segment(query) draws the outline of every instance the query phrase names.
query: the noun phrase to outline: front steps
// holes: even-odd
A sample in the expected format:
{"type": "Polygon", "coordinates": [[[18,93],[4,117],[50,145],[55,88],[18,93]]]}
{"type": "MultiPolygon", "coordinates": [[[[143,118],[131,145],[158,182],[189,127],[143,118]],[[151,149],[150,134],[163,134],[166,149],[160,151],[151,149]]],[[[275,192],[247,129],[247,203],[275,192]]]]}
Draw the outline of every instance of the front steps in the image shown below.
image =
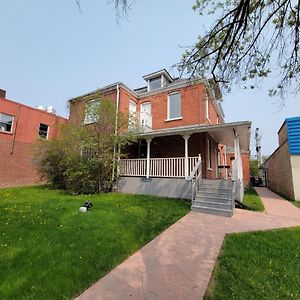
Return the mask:
{"type": "Polygon", "coordinates": [[[197,192],[192,208],[193,211],[197,211],[207,213],[224,216],[231,217],[233,213],[232,200],[232,182],[229,180],[211,180],[203,179],[201,182],[199,191],[197,192]]]}

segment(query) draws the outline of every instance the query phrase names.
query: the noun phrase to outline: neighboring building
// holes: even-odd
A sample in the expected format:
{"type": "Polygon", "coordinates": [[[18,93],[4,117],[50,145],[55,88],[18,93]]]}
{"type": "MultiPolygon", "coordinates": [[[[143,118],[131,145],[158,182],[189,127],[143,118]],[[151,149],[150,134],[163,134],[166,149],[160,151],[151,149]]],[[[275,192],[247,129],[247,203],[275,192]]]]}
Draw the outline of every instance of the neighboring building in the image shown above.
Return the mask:
{"type": "Polygon", "coordinates": [[[52,139],[58,136],[58,125],[67,121],[65,118],[55,115],[52,107],[47,108],[49,112],[44,110],[33,108],[23,104],[6,99],[6,92],[0,89],[0,175],[0,187],[9,187],[35,184],[40,182],[40,178],[33,163],[33,145],[39,138],[44,139],[52,139]]]}
{"type": "MultiPolygon", "coordinates": [[[[190,176],[201,155],[201,168],[196,172],[201,172],[201,177],[205,179],[212,179],[227,178],[232,172],[225,172],[226,166],[225,152],[226,154],[226,146],[235,147],[237,171],[235,175],[241,183],[243,179],[241,151],[249,151],[249,137],[251,123],[247,121],[243,122],[225,123],[222,105],[221,93],[217,84],[205,79],[173,79],[167,71],[165,69],[143,76],[148,86],[132,90],[122,83],[118,82],[76,98],[70,99],[70,121],[79,124],[87,124],[94,122],[89,115],[90,108],[99,104],[100,96],[112,99],[116,104],[118,110],[128,116],[129,120],[134,115],[143,129],[138,142],[127,149],[128,159],[121,159],[121,167],[118,187],[119,191],[135,193],[150,193],[172,197],[191,198],[190,176]],[[172,190],[164,188],[161,184],[175,183],[172,190]]],[[[249,162],[244,176],[248,185],[249,171],[249,162]]],[[[129,122],[129,129],[132,124],[129,122]]]]}
{"type": "Polygon", "coordinates": [[[287,118],[281,127],[278,132],[279,146],[267,160],[263,163],[262,169],[266,171],[266,177],[267,185],[270,189],[291,199],[300,201],[300,115],[299,117],[287,118]]]}

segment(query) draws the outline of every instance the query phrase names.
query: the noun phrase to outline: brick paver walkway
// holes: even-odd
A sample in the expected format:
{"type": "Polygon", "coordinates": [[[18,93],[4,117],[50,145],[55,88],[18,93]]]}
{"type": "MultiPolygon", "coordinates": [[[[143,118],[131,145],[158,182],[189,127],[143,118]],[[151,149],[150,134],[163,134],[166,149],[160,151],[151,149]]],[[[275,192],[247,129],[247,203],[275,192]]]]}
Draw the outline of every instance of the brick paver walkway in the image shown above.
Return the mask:
{"type": "Polygon", "coordinates": [[[274,193],[266,188],[260,187],[255,187],[256,190],[262,200],[263,203],[265,207],[266,213],[272,215],[276,216],[289,217],[293,218],[300,219],[300,209],[295,206],[278,195],[274,193]]]}
{"type": "Polygon", "coordinates": [[[224,238],[227,233],[269,229],[296,226],[300,226],[300,210],[264,188],[259,188],[258,191],[266,207],[266,213],[260,213],[236,209],[233,218],[228,218],[195,212],[191,212],[161,234],[105,276],[79,296],[76,300],[90,300],[97,299],[101,300],[124,299],[170,299],[174,300],[185,299],[201,299],[204,295],[224,238]]]}

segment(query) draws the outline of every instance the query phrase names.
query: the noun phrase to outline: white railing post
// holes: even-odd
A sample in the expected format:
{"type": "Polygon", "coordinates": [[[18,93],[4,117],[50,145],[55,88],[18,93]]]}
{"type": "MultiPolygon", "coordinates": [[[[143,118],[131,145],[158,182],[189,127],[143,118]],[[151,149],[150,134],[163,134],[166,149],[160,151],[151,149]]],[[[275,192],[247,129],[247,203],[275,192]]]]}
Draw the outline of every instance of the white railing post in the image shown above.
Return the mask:
{"type": "Polygon", "coordinates": [[[146,139],[147,145],[147,154],[146,169],[146,177],[149,178],[150,174],[150,148],[151,140],[153,139],[146,139]]]}
{"type": "Polygon", "coordinates": [[[188,170],[189,170],[188,163],[188,142],[190,135],[183,135],[182,137],[184,138],[185,146],[185,161],[184,165],[185,175],[185,179],[187,179],[188,175],[189,177],[188,170]]]}

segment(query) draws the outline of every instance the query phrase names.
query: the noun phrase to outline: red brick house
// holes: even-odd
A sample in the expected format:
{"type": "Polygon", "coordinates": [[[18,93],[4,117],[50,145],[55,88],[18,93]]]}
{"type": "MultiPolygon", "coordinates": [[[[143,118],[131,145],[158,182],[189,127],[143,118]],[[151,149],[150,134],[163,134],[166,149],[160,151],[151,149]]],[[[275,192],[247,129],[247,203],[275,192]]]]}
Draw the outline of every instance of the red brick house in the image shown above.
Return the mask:
{"type": "MultiPolygon", "coordinates": [[[[199,181],[203,188],[207,185],[214,185],[221,190],[229,189],[232,196],[232,179],[234,179],[237,199],[242,198],[243,184],[248,184],[249,176],[249,169],[244,169],[244,177],[247,181],[243,183],[242,152],[249,152],[249,137],[251,123],[247,121],[241,122],[225,123],[220,89],[210,80],[204,79],[175,79],[164,69],[144,76],[147,86],[133,90],[122,83],[118,82],[70,100],[70,121],[76,123],[87,124],[93,121],[88,116],[89,107],[98,104],[100,95],[111,98],[116,104],[117,109],[129,117],[135,115],[143,130],[139,136],[139,142],[133,145],[126,150],[128,158],[120,160],[120,177],[118,181],[118,190],[122,192],[161,195],[180,198],[192,198],[194,209],[200,208],[201,201],[196,199],[199,192],[199,181]],[[235,159],[232,171],[227,164],[226,146],[233,147],[235,159]]],[[[231,212],[227,214],[232,215],[232,203],[226,203],[226,210],[230,204],[231,212]]],[[[209,208],[207,205],[201,208],[209,208]]]]}
{"type": "Polygon", "coordinates": [[[48,108],[48,111],[35,108],[13,101],[6,99],[6,92],[0,89],[0,178],[0,187],[7,187],[27,185],[31,185],[40,182],[40,178],[33,163],[33,157],[32,146],[36,143],[39,138],[48,139],[52,139],[56,137],[58,133],[58,125],[67,121],[65,118],[55,115],[51,107],[48,108]]]}

